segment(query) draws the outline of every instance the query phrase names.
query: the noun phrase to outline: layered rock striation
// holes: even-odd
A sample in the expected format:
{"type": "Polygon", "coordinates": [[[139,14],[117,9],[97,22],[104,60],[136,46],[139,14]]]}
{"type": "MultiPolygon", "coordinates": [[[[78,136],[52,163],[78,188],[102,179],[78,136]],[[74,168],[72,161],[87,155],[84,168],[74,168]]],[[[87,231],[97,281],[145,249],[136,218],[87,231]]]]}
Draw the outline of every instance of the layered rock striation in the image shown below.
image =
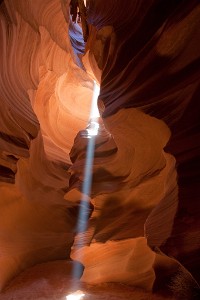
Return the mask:
{"type": "Polygon", "coordinates": [[[200,81],[199,54],[199,26],[200,6],[198,1],[132,1],[94,0],[86,1],[88,38],[84,41],[80,24],[73,23],[69,11],[70,1],[49,0],[39,1],[5,0],[0,3],[1,74],[0,79],[0,171],[1,214],[0,257],[1,264],[0,285],[1,289],[18,273],[38,263],[61,259],[79,261],[85,267],[80,281],[91,284],[114,282],[123,283],[156,292],[165,291],[182,299],[198,299],[198,278],[200,240],[199,213],[199,156],[200,152],[199,137],[200,111],[198,102],[200,81]],[[98,135],[86,138],[85,129],[90,119],[90,110],[94,86],[93,79],[101,86],[98,104],[100,117],[94,121],[99,123],[98,135]],[[94,146],[91,189],[87,195],[83,195],[84,174],[89,139],[93,141],[94,146]],[[87,229],[78,233],[76,225],[83,197],[88,202],[87,229]],[[179,293],[183,286],[187,286],[183,293],[179,293]]]}

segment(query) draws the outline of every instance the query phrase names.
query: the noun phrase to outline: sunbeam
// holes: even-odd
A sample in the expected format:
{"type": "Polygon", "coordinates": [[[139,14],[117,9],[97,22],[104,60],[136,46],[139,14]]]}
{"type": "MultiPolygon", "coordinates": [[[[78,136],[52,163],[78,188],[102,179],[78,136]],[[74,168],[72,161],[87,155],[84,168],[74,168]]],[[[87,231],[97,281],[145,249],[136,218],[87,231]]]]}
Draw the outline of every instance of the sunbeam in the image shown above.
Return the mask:
{"type": "MultiPolygon", "coordinates": [[[[95,81],[94,83],[94,87],[90,114],[89,119],[89,123],[86,129],[82,135],[81,134],[82,138],[87,138],[88,140],[87,148],[85,165],[84,172],[84,176],[82,188],[82,197],[80,203],[79,213],[76,228],[76,235],[74,244],[74,248],[79,247],[77,248],[84,246],[86,242],[83,238],[81,234],[86,231],[88,224],[89,215],[90,211],[90,205],[89,198],[91,193],[92,173],[93,164],[94,156],[95,142],[95,138],[98,133],[99,127],[98,118],[100,117],[97,105],[97,101],[99,93],[99,88],[95,81]]],[[[67,300],[77,299],[81,299],[84,295],[82,292],[78,291],[73,293],[66,297],[67,300]]],[[[72,276],[73,279],[78,278],[80,273],[80,268],[81,268],[79,264],[74,264],[72,276]]],[[[74,280],[73,290],[76,290],[78,288],[74,280]]]]}

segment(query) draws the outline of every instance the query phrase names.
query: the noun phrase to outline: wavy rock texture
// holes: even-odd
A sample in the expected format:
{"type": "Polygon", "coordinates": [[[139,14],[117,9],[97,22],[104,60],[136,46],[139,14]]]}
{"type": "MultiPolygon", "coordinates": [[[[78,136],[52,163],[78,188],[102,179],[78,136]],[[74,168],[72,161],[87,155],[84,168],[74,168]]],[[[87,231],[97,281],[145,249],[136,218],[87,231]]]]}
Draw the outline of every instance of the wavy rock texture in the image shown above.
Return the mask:
{"type": "MultiPolygon", "coordinates": [[[[150,115],[163,120],[169,127],[172,133],[171,137],[165,149],[175,157],[178,174],[179,197],[179,207],[176,216],[171,236],[162,247],[163,251],[178,258],[197,276],[198,272],[195,266],[199,261],[197,254],[200,248],[199,237],[199,206],[197,202],[199,198],[199,155],[200,151],[199,142],[199,82],[199,34],[199,19],[200,7],[198,1],[179,1],[175,3],[165,3],[161,1],[151,1],[147,3],[143,1],[133,1],[129,3],[125,1],[118,1],[116,6],[113,0],[109,0],[102,6],[100,1],[90,1],[89,22],[95,29],[91,29],[96,33],[89,40],[90,58],[95,57],[99,69],[102,69],[100,99],[104,118],[111,115],[123,108],[137,108],[150,115]],[[102,50],[100,54],[97,50],[100,43],[102,50]]],[[[161,201],[159,206],[153,211],[146,222],[145,229],[149,237],[148,241],[151,246],[159,244],[159,240],[162,236],[163,231],[157,229],[159,221],[164,222],[162,212],[168,210],[169,201],[161,201]]],[[[168,182],[172,181],[173,175],[168,177],[168,182]]],[[[94,71],[98,70],[95,65],[94,71]]]]}
{"type": "Polygon", "coordinates": [[[143,288],[147,290],[151,290],[155,279],[153,265],[155,258],[155,253],[147,247],[145,238],[138,238],[134,239],[117,241],[109,241],[105,243],[95,243],[88,247],[84,247],[71,255],[74,260],[78,260],[81,256],[81,261],[85,267],[85,270],[80,280],[84,282],[94,284],[98,284],[104,282],[122,282],[129,285],[132,285],[143,288]]]}
{"type": "MultiPolygon", "coordinates": [[[[118,300],[122,287],[106,284],[114,281],[169,294],[170,299],[198,299],[199,287],[192,275],[198,280],[200,240],[199,209],[199,120],[200,52],[199,33],[200,8],[199,1],[155,1],[87,0],[87,17],[90,35],[85,46],[80,25],[71,22],[69,14],[69,0],[50,0],[38,1],[6,0],[0,2],[0,68],[1,72],[0,81],[0,180],[1,210],[0,261],[1,265],[0,290],[18,273],[38,263],[47,263],[27,271],[31,279],[22,286],[20,280],[26,277],[26,273],[14,281],[2,295],[2,299],[27,299],[27,290],[31,299],[50,299],[53,284],[60,298],[65,297],[63,287],[52,274],[57,272],[63,282],[71,278],[72,267],[65,261],[61,264],[48,262],[52,260],[70,260],[70,256],[84,264],[85,268],[79,285],[92,294],[93,299],[106,299],[109,288],[112,298],[118,300]],[[93,176],[90,195],[82,195],[82,189],[88,141],[84,136],[89,117],[94,84],[93,79],[100,83],[100,93],[98,103],[100,114],[98,136],[92,138],[94,142],[93,176]],[[89,201],[87,230],[77,234],[76,224],[80,202],[83,197],[89,201]],[[88,282],[105,284],[95,287],[87,286],[88,282]],[[40,286],[49,280],[43,291],[40,286]],[[66,266],[66,272],[59,271],[66,266]]],[[[123,287],[125,300],[142,297],[158,299],[153,295],[123,287]]]]}
{"type": "MultiPolygon", "coordinates": [[[[132,108],[127,110],[123,109],[114,115],[109,117],[104,120],[105,127],[100,124],[100,130],[95,142],[95,150],[93,168],[92,200],[93,210],[90,219],[87,232],[81,232],[76,238],[71,258],[82,263],[86,267],[81,280],[88,283],[123,282],[148,289],[152,289],[155,279],[153,267],[155,254],[145,243],[146,240],[138,237],[144,236],[144,224],[148,216],[145,235],[149,244],[153,247],[162,245],[170,235],[177,206],[177,189],[175,165],[174,159],[171,155],[164,153],[163,149],[170,138],[170,132],[167,126],[161,121],[145,114],[137,109],[132,108]],[[108,142],[112,147],[107,150],[108,142]],[[85,242],[88,246],[84,247],[85,242]],[[144,260],[143,266],[142,256],[144,260]]],[[[81,134],[76,137],[71,153],[71,158],[74,163],[71,169],[73,181],[72,190],[64,196],[68,201],[73,193],[73,203],[77,203],[82,196],[75,191],[78,187],[80,190],[84,180],[85,151],[84,140],[81,134]]]]}
{"type": "Polygon", "coordinates": [[[69,154],[75,136],[78,131],[86,126],[91,102],[93,83],[84,71],[77,67],[72,58],[73,54],[68,34],[68,25],[63,13],[60,1],[38,1],[34,3],[30,1],[6,1],[1,3],[1,57],[0,61],[1,67],[0,85],[1,89],[1,116],[0,120],[1,138],[0,143],[1,159],[1,232],[1,265],[0,288],[4,286],[7,281],[20,271],[36,263],[50,260],[68,258],[73,236],[73,227],[75,222],[68,211],[68,203],[63,199],[68,183],[69,175],[67,171],[70,163],[69,154]]]}

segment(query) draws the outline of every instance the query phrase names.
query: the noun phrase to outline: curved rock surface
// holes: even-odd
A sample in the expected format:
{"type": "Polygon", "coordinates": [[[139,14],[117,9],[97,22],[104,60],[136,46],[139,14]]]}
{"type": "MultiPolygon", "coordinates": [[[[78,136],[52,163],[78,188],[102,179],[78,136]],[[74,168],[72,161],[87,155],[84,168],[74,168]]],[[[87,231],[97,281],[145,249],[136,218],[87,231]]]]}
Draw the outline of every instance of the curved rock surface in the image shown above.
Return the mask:
{"type": "MultiPolygon", "coordinates": [[[[0,206],[1,231],[0,238],[0,291],[4,288],[13,277],[29,267],[54,260],[63,260],[62,269],[65,263],[68,272],[62,274],[55,268],[62,280],[68,279],[73,269],[67,267],[70,257],[81,262],[85,268],[78,284],[87,288],[87,284],[117,282],[139,287],[181,299],[198,299],[200,232],[199,220],[200,140],[200,108],[199,104],[200,80],[200,5],[198,0],[169,2],[162,0],[138,1],[86,0],[89,36],[85,44],[82,34],[81,24],[72,22],[69,12],[70,0],[49,0],[39,1],[6,0],[0,2],[0,71],[0,206]],[[98,135],[86,138],[91,121],[90,110],[93,97],[94,79],[100,86],[98,105],[101,117],[92,121],[99,124],[98,135]],[[82,192],[89,140],[93,142],[94,152],[91,189],[87,196],[82,192]],[[76,231],[81,198],[86,200],[88,221],[86,230],[76,231]],[[142,254],[147,253],[146,260],[142,254]]],[[[2,294],[2,299],[27,299],[27,289],[32,290],[38,279],[42,285],[42,278],[30,270],[32,287],[27,282],[24,287],[15,280],[2,294]]],[[[135,299],[137,292],[126,287],[127,299],[135,299]]],[[[47,299],[49,292],[40,293],[29,299],[47,299]]],[[[97,285],[93,297],[98,297],[103,287],[97,285]]],[[[144,300],[159,297],[143,293],[144,300]]],[[[45,264],[40,264],[41,272],[45,271],[45,264]]],[[[54,283],[54,278],[49,284],[50,290],[54,283]]],[[[115,292],[112,299],[119,299],[115,292]]]]}

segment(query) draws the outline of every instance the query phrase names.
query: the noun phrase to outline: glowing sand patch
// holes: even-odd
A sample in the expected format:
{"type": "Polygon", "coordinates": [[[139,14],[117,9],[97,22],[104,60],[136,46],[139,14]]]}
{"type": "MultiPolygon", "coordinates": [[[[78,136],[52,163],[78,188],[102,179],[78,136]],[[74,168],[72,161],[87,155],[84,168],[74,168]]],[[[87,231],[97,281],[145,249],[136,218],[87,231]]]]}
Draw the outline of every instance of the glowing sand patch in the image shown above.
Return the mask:
{"type": "Polygon", "coordinates": [[[66,300],[79,300],[84,299],[82,298],[86,295],[81,291],[79,290],[75,292],[67,296],[66,295],[66,300]]]}

